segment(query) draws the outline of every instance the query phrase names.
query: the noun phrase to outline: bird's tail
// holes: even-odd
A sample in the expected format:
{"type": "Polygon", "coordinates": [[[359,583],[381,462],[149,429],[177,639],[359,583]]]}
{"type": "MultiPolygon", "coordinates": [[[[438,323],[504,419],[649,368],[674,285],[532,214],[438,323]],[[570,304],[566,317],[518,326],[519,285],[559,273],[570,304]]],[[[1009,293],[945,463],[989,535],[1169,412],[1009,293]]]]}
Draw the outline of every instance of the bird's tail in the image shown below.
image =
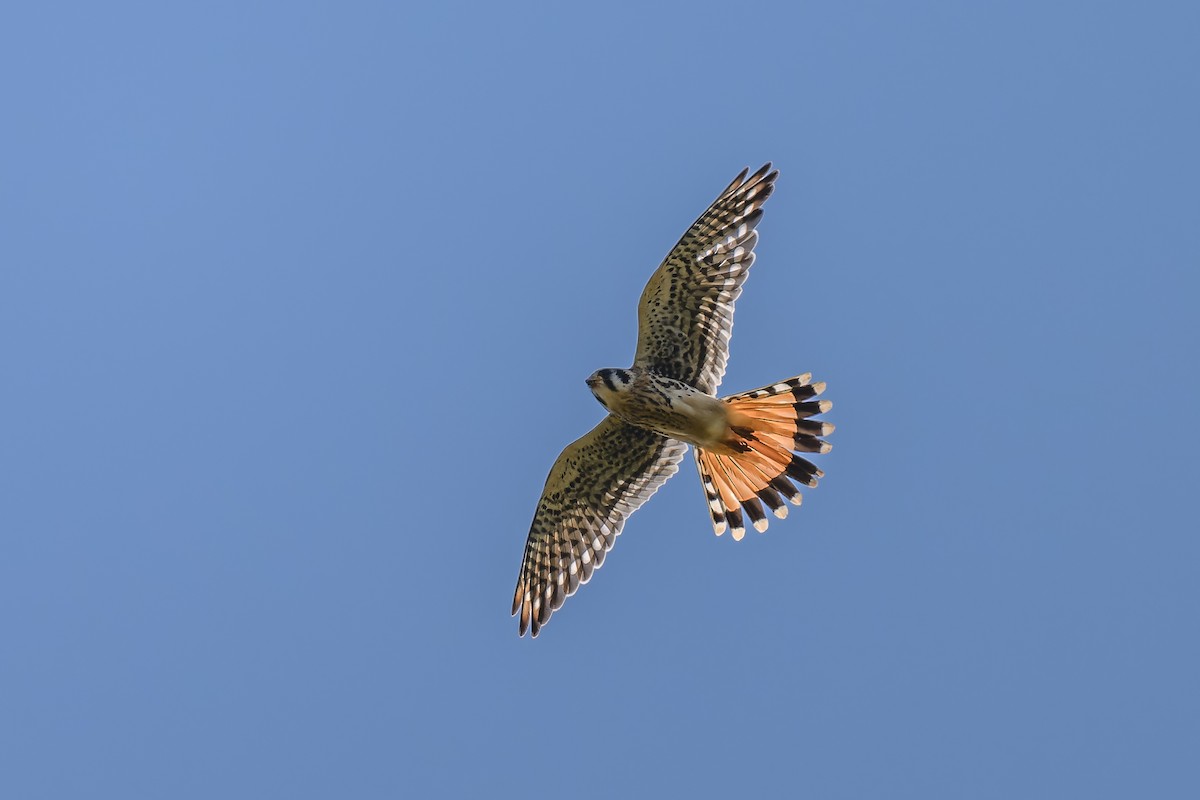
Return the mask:
{"type": "Polygon", "coordinates": [[[735,540],[740,540],[745,532],[743,509],[757,531],[764,531],[769,527],[763,504],[777,517],[786,518],[787,508],[783,498],[798,506],[803,498],[791,481],[814,488],[824,473],[799,453],[827,453],[832,446],[820,438],[835,430],[831,423],[808,419],[831,409],[831,401],[812,399],[825,390],[824,382],[809,384],[811,375],[807,373],[766,387],[721,399],[727,406],[729,425],[725,439],[716,447],[694,451],[716,534],[721,535],[728,525],[735,540]]]}

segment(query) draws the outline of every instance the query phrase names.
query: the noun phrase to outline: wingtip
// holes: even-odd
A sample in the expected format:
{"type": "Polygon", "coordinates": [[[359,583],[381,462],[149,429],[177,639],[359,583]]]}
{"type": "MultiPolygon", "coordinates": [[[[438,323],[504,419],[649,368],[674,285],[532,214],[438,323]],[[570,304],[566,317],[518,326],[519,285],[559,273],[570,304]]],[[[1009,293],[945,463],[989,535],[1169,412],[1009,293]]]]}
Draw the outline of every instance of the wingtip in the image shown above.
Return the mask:
{"type": "Polygon", "coordinates": [[[768,161],[749,179],[752,181],[759,182],[764,184],[773,185],[778,178],[780,173],[779,169],[774,169],[772,163],[768,161]]]}

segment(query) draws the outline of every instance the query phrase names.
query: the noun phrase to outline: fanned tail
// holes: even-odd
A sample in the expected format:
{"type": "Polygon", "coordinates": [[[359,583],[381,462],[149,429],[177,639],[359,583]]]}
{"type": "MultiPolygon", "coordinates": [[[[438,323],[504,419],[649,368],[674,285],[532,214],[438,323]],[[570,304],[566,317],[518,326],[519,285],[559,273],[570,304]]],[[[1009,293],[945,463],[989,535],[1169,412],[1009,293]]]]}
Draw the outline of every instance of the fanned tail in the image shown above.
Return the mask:
{"type": "Polygon", "coordinates": [[[721,399],[728,405],[729,426],[725,440],[712,449],[693,448],[716,534],[721,535],[728,526],[735,540],[740,540],[746,532],[743,511],[757,531],[765,531],[768,526],[764,503],[777,518],[785,518],[788,510],[784,500],[799,506],[803,497],[792,482],[814,488],[824,473],[799,453],[827,453],[832,445],[820,438],[834,431],[834,424],[808,419],[833,407],[829,400],[813,400],[826,389],[823,382],[810,384],[811,374],[806,374],[747,392],[721,399]]]}

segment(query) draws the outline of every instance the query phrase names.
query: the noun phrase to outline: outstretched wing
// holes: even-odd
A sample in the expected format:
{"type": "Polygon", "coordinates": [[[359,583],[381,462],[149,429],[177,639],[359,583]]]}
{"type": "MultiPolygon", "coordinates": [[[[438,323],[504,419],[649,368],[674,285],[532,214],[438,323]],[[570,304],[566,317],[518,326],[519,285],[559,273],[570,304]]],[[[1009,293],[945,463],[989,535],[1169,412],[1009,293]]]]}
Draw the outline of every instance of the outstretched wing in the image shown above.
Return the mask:
{"type": "Polygon", "coordinates": [[[755,228],[762,216],[762,205],[772,193],[777,174],[768,163],[748,178],[744,169],[689,229],[650,278],[639,303],[639,335],[634,364],[684,382],[709,393],[715,393],[725,372],[735,302],[754,259],[753,249],[758,239],[755,228]]]}
{"type": "Polygon", "coordinates": [[[686,450],[685,444],[630,425],[609,414],[595,429],[565,448],[550,471],[528,536],[511,612],[518,615],[520,636],[530,629],[535,637],[554,611],[600,566],[628,517],[644,503],[676,470],[686,450]]]}

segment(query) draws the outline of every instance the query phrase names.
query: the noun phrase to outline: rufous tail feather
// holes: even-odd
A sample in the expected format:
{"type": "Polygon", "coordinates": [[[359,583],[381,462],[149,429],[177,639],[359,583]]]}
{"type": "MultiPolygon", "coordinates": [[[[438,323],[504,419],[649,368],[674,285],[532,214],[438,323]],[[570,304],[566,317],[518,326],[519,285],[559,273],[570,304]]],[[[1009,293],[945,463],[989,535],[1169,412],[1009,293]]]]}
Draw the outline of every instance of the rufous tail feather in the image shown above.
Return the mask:
{"type": "Polygon", "coordinates": [[[728,526],[735,540],[740,540],[745,534],[745,517],[760,533],[769,527],[764,505],[778,518],[785,518],[788,510],[785,500],[799,506],[803,496],[792,482],[814,488],[824,473],[799,453],[827,453],[832,446],[821,438],[834,431],[834,424],[809,418],[830,410],[831,401],[813,399],[825,390],[824,382],[810,383],[811,374],[806,374],[747,392],[722,398],[727,407],[729,423],[725,438],[714,448],[693,448],[716,535],[722,535],[728,526]]]}

